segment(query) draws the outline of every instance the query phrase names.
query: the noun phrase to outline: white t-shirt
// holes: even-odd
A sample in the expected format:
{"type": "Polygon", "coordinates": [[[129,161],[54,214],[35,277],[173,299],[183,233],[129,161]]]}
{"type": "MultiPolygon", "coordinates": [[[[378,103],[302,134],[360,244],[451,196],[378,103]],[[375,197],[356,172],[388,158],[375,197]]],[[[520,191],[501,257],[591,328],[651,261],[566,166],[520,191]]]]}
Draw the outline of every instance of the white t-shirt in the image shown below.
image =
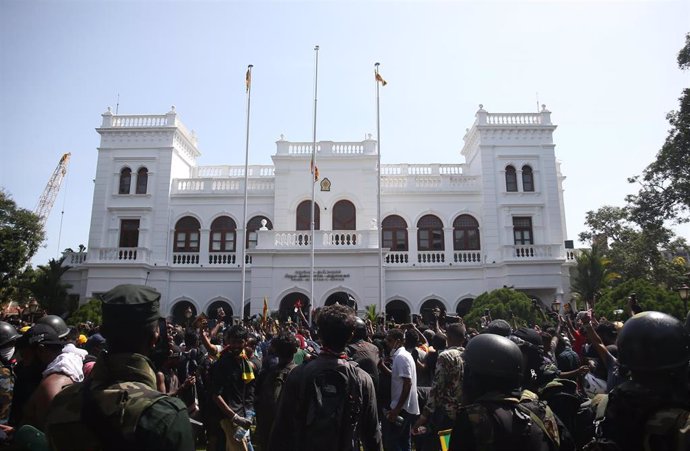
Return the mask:
{"type": "Polygon", "coordinates": [[[403,348],[405,347],[400,347],[393,353],[393,357],[391,381],[391,400],[390,409],[397,407],[403,388],[403,378],[410,379],[411,383],[410,393],[406,402],[402,404],[402,409],[411,414],[416,415],[420,414],[417,392],[417,379],[415,363],[410,353],[403,348]]]}

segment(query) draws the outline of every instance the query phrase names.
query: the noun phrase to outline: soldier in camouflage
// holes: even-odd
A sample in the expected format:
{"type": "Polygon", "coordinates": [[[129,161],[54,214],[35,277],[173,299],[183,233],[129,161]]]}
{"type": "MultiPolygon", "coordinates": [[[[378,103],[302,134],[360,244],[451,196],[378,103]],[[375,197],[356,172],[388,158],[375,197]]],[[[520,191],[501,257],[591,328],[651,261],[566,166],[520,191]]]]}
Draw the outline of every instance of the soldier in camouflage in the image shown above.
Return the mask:
{"type": "Polygon", "coordinates": [[[16,330],[11,324],[0,321],[0,444],[4,441],[7,436],[13,429],[6,425],[8,423],[14,388],[15,376],[13,370],[14,362],[13,358],[16,340],[20,337],[16,330]]]}
{"type": "Polygon", "coordinates": [[[596,412],[596,438],[585,448],[591,450],[690,450],[690,400],[688,394],[688,362],[690,358],[690,336],[680,321],[664,313],[648,311],[637,314],[627,321],[618,336],[619,362],[623,369],[630,372],[631,378],[617,386],[607,395],[599,395],[592,401],[596,412]]]}
{"type": "Polygon", "coordinates": [[[523,375],[523,356],[518,346],[507,338],[492,334],[482,334],[470,339],[463,356],[465,370],[463,381],[463,389],[464,405],[459,411],[451,433],[449,449],[453,451],[476,450],[507,450],[559,451],[574,450],[573,440],[549,407],[530,391],[522,391],[520,385],[523,375]]]}
{"type": "Polygon", "coordinates": [[[155,449],[178,450],[194,450],[194,442],[192,430],[184,402],[156,391],[156,377],[149,357],[159,337],[158,325],[160,293],[148,287],[133,285],[120,285],[103,295],[103,324],[100,330],[108,343],[108,352],[101,354],[93,368],[90,379],[85,382],[71,385],[57,395],[47,416],[46,431],[52,449],[151,450],[155,449]]]}

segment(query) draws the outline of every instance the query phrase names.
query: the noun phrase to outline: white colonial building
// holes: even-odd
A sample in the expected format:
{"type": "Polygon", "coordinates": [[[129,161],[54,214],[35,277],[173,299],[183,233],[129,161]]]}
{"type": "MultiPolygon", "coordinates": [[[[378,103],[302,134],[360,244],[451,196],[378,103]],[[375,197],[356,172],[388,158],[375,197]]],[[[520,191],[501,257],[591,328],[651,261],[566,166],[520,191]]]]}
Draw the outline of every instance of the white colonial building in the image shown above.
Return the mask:
{"type": "MultiPolygon", "coordinates": [[[[354,301],[361,310],[372,303],[401,319],[439,306],[451,313],[462,311],[478,294],[508,285],[548,304],[568,294],[573,251],[566,240],[562,180],[555,154],[550,112],[503,114],[489,113],[480,106],[461,152],[465,163],[395,164],[381,166],[381,228],[377,220],[377,142],[370,138],[360,142],[318,141],[316,200],[313,307],[354,301]],[[379,295],[380,246],[382,250],[382,300],[379,295]]],[[[311,300],[311,265],[310,214],[312,191],[310,171],[311,143],[277,140],[272,166],[248,166],[247,234],[243,231],[244,165],[197,166],[199,154],[195,135],[183,125],[174,109],[163,115],[114,115],[109,109],[103,116],[94,191],[88,253],[68,254],[65,263],[73,267],[64,277],[82,301],[121,283],[147,284],[162,292],[162,313],[179,317],[187,306],[213,314],[219,305],[235,316],[261,312],[265,297],[271,310],[291,311],[298,299],[305,307],[311,300]],[[241,290],[243,254],[245,258],[245,300],[241,290]]]]}

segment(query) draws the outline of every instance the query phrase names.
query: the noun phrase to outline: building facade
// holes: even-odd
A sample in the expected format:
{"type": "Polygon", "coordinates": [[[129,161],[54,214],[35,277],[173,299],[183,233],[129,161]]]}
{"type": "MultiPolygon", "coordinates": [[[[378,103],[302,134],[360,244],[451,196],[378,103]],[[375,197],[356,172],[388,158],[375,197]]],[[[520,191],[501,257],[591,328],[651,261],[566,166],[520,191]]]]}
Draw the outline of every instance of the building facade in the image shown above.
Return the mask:
{"type": "Polygon", "coordinates": [[[573,251],[567,248],[562,177],[556,156],[550,112],[544,108],[538,113],[489,113],[480,106],[474,123],[464,136],[463,163],[437,164],[387,164],[381,166],[380,228],[377,218],[378,152],[376,141],[346,142],[317,142],[313,259],[314,277],[312,302],[311,178],[310,169],[312,143],[277,140],[272,166],[249,166],[246,177],[247,195],[246,234],[244,224],[245,166],[199,166],[196,137],[182,123],[174,109],[163,115],[115,115],[109,110],[103,114],[91,219],[88,252],[68,254],[64,263],[72,267],[63,278],[82,302],[121,283],[148,284],[161,292],[163,313],[179,317],[187,306],[213,315],[220,306],[233,316],[253,315],[262,311],[265,298],[270,310],[289,314],[297,305],[318,307],[336,302],[348,303],[362,309],[372,304],[403,321],[411,312],[424,314],[434,307],[460,313],[481,293],[509,285],[547,304],[568,294],[573,251]]]}

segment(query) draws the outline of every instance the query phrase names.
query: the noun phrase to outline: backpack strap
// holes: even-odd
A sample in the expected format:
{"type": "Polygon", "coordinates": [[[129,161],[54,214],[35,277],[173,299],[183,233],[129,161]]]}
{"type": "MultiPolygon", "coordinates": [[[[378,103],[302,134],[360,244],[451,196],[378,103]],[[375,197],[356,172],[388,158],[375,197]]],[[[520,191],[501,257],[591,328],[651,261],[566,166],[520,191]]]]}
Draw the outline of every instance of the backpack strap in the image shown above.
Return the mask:
{"type": "Polygon", "coordinates": [[[531,419],[547,437],[556,450],[560,448],[560,437],[558,429],[558,424],[552,411],[543,403],[539,403],[537,408],[540,410],[543,416],[538,415],[534,410],[524,403],[518,403],[516,406],[521,412],[528,415],[531,419]]]}

